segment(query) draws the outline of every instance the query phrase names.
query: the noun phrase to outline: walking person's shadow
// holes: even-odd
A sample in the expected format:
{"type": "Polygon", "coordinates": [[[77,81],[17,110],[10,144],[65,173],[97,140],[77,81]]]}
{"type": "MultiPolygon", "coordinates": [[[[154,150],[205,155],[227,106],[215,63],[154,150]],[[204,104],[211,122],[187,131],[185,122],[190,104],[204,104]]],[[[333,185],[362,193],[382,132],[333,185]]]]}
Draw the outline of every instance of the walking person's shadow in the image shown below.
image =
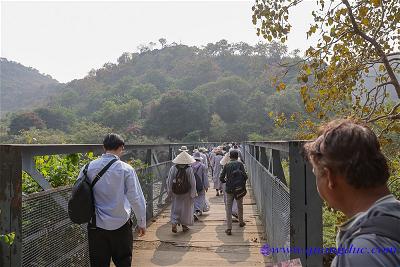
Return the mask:
{"type": "Polygon", "coordinates": [[[194,226],[189,226],[190,230],[186,232],[182,232],[180,227],[178,227],[178,232],[174,234],[171,230],[171,223],[167,223],[159,227],[156,231],[156,238],[160,241],[159,245],[155,248],[153,256],[151,262],[156,265],[163,266],[168,266],[176,264],[182,261],[185,254],[191,250],[190,246],[190,242],[193,234],[200,232],[205,226],[204,222],[195,222],[194,226]]]}
{"type": "Polygon", "coordinates": [[[251,205],[253,199],[247,197],[244,201],[244,222],[246,222],[246,226],[240,228],[238,220],[233,219],[232,230],[232,235],[228,236],[225,232],[226,228],[226,221],[222,224],[216,227],[217,238],[223,242],[223,245],[221,245],[216,249],[216,253],[232,265],[240,263],[249,262],[255,260],[251,256],[256,256],[258,262],[259,256],[254,254],[255,253],[259,254],[259,248],[264,240],[263,239],[263,230],[261,224],[260,224],[255,205],[251,205]],[[249,209],[248,204],[253,209],[252,214],[246,213],[249,209]]]}

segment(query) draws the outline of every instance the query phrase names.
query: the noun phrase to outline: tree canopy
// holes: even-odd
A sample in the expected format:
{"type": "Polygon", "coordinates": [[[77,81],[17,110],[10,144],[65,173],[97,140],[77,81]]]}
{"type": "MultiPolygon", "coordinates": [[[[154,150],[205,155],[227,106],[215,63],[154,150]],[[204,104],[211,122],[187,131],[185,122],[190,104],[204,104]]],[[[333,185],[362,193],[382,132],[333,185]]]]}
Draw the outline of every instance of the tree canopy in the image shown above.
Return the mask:
{"type": "MultiPolygon", "coordinates": [[[[350,1],[317,0],[318,10],[310,10],[314,20],[307,33],[308,37],[316,35],[320,38],[317,43],[308,48],[304,57],[296,64],[282,62],[285,71],[289,68],[300,65],[299,80],[302,84],[298,86],[306,111],[320,120],[328,119],[333,113],[337,116],[352,116],[369,123],[382,134],[400,131],[400,86],[399,82],[400,64],[400,2],[396,1],[366,0],[350,1]]],[[[270,41],[286,42],[292,26],[289,21],[290,9],[295,8],[303,1],[285,0],[276,1],[270,0],[262,1],[256,0],[253,10],[253,22],[257,27],[257,34],[270,41]]],[[[278,89],[284,89],[285,83],[276,82],[278,89]]],[[[312,121],[306,121],[309,126],[312,121]]]]}

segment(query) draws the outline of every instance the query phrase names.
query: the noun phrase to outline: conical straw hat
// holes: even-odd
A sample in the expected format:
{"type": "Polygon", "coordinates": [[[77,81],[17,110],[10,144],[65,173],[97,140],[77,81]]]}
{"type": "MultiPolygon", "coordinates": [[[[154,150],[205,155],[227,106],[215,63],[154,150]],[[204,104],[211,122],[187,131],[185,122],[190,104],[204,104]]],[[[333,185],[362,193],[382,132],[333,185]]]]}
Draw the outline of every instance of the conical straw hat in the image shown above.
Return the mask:
{"type": "Polygon", "coordinates": [[[175,164],[191,164],[195,162],[194,158],[189,154],[185,151],[182,151],[172,162],[175,164]]]}

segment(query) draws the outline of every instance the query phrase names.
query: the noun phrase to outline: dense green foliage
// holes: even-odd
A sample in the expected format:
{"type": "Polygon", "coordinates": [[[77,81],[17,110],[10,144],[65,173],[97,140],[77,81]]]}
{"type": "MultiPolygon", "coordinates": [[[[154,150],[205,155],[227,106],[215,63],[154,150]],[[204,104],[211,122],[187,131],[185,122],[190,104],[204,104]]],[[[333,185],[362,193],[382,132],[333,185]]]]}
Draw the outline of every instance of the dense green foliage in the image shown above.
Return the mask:
{"type": "Polygon", "coordinates": [[[23,113],[19,114],[13,118],[9,126],[10,130],[10,133],[15,135],[20,133],[24,130],[29,130],[30,128],[34,128],[41,129],[46,127],[45,122],[41,119],[37,113],[31,112],[25,112],[27,113],[23,113]]]}
{"type": "Polygon", "coordinates": [[[0,234],[0,241],[2,241],[11,246],[14,242],[15,236],[15,232],[11,232],[13,233],[4,234],[0,234]]]}
{"type": "Polygon", "coordinates": [[[48,97],[57,93],[61,86],[58,82],[48,75],[41,74],[35,69],[26,67],[18,63],[8,60],[4,58],[0,58],[0,65],[1,97],[0,99],[1,113],[9,111],[15,111],[23,109],[29,109],[44,102],[48,97]]]}
{"type": "Polygon", "coordinates": [[[287,48],[278,43],[267,45],[260,43],[253,47],[245,43],[230,44],[225,39],[201,48],[175,44],[169,45],[162,39],[162,49],[156,49],[152,46],[142,46],[139,53],[124,53],[118,60],[118,64],[108,63],[98,70],[91,70],[85,78],[60,85],[59,93],[48,100],[47,104],[35,109],[7,114],[1,123],[3,131],[0,141],[6,143],[100,143],[103,134],[112,131],[120,132],[129,143],[149,142],[162,138],[173,141],[223,140],[221,139],[244,140],[250,136],[265,139],[279,139],[293,137],[294,127],[278,136],[273,130],[273,121],[267,115],[278,107],[284,112],[303,112],[302,105],[296,104],[301,100],[292,89],[297,82],[295,70],[286,76],[287,90],[294,92],[290,96],[278,95],[270,82],[271,75],[280,69],[277,64],[278,59],[296,60],[297,56],[287,54],[287,48]],[[55,133],[59,134],[59,140],[54,140],[55,133]],[[285,104],[273,103],[278,100],[285,104]]]}

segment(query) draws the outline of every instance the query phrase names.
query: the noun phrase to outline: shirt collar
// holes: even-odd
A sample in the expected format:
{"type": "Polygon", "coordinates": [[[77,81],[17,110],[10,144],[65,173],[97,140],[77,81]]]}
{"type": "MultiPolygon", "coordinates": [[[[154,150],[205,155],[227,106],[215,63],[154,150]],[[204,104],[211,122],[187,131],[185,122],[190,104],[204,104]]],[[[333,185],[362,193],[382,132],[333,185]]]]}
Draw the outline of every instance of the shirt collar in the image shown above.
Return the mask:
{"type": "Polygon", "coordinates": [[[120,158],[116,155],[109,153],[106,153],[102,154],[102,157],[105,158],[117,158],[115,159],[120,160],[120,158]]]}

